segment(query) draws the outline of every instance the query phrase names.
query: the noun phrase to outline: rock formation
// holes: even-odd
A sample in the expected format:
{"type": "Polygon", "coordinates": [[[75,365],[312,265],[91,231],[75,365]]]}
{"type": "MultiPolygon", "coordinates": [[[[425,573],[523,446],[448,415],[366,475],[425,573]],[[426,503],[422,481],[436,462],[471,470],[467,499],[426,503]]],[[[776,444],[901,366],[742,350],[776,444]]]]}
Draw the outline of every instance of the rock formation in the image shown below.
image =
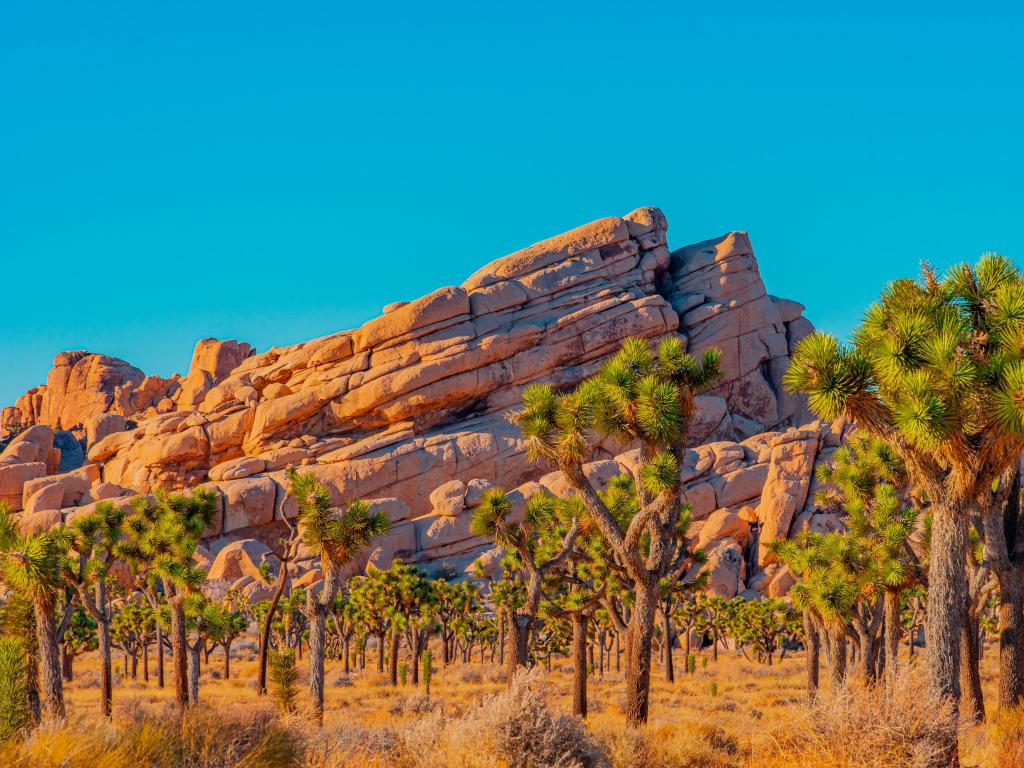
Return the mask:
{"type": "MultiPolygon", "coordinates": [[[[773,567],[752,550],[751,523],[764,541],[783,536],[802,519],[814,461],[824,447],[820,424],[786,432],[811,420],[804,403],[779,386],[794,344],[812,330],[799,304],[767,295],[746,233],[737,232],[670,252],[665,218],[657,208],[640,208],[624,216],[601,219],[492,262],[458,286],[443,287],[415,301],[395,303],[357,329],[255,354],[245,342],[204,339],[197,344],[187,376],[149,377],[122,360],[81,351],[58,354],[46,383],[26,393],[0,415],[0,433],[23,431],[0,455],[0,496],[24,510],[25,524],[42,525],[73,516],[85,505],[165,488],[189,488],[205,483],[217,490],[222,506],[208,537],[214,554],[232,540],[273,540],[295,504],[286,497],[284,468],[304,465],[328,483],[338,503],[359,496],[385,506],[394,526],[374,557],[382,562],[397,554],[434,568],[463,566],[487,548],[467,534],[467,512],[488,482],[518,490],[559,485],[542,467],[526,462],[524,442],[505,416],[531,382],[568,387],[588,376],[630,335],[656,340],[678,333],[695,353],[712,346],[722,349],[725,378],[713,393],[700,397],[691,439],[698,445],[686,492],[702,518],[722,532],[708,542],[731,541],[754,572],[736,574],[737,590],[773,567]],[[81,446],[84,454],[63,462],[54,444],[81,446]],[[740,511],[760,499],[756,515],[740,511]]],[[[623,445],[600,445],[593,471],[604,474],[629,464],[623,445]]],[[[723,553],[716,569],[735,566],[723,553]]]]}

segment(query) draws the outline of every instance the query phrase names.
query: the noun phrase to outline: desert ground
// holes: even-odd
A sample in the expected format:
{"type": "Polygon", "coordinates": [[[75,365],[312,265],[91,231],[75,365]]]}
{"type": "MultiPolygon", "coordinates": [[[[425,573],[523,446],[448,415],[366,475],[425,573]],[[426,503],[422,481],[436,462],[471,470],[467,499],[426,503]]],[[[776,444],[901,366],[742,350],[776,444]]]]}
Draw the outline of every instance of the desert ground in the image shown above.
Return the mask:
{"type": "MultiPolygon", "coordinates": [[[[123,661],[116,662],[113,724],[107,727],[99,716],[98,661],[92,653],[76,659],[74,679],[67,684],[68,721],[64,727],[44,727],[25,742],[7,746],[2,763],[13,768],[82,768],[115,765],[152,766],[305,766],[309,768],[496,766],[590,765],[617,768],[697,768],[872,765],[913,765],[913,754],[887,755],[878,749],[901,743],[901,738],[882,738],[881,731],[925,733],[936,709],[921,700],[913,674],[901,678],[901,689],[890,695],[866,692],[852,680],[838,699],[830,692],[825,669],[819,706],[807,706],[802,651],[769,665],[751,663],[732,650],[720,652],[717,663],[706,653],[699,655],[696,670],[688,675],[677,658],[675,682],[666,682],[663,666],[652,669],[651,718],[647,726],[630,731],[618,709],[623,679],[614,670],[589,677],[590,714],[582,728],[568,714],[571,704],[571,667],[565,658],[534,669],[521,686],[510,692],[502,669],[488,660],[437,666],[428,700],[421,685],[392,687],[368,652],[366,669],[344,674],[339,661],[328,661],[325,720],[321,730],[310,725],[303,714],[305,669],[298,680],[298,711],[281,716],[270,697],[258,697],[254,687],[257,663],[254,649],[244,646],[233,653],[230,679],[223,679],[223,654],[214,652],[201,674],[201,704],[182,719],[175,714],[172,686],[158,688],[153,667],[149,683],[125,676],[123,661]],[[532,741],[535,749],[543,739],[551,740],[552,753],[516,752],[516,740],[532,741]]],[[[1008,768],[1024,765],[1024,717],[1013,715],[961,729],[961,758],[965,767],[1008,768]]],[[[985,695],[995,697],[996,659],[990,648],[981,663],[985,695]]]]}

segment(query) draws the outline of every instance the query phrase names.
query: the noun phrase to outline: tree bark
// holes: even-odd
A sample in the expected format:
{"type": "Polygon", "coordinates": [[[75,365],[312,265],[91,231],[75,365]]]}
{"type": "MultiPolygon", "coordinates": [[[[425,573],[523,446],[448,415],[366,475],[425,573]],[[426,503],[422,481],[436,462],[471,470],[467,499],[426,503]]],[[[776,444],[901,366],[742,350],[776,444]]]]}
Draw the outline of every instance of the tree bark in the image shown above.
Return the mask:
{"type": "Polygon", "coordinates": [[[189,663],[188,680],[188,699],[190,704],[194,706],[199,703],[199,690],[200,660],[201,650],[204,642],[198,639],[194,645],[190,644],[188,648],[189,663]]]}
{"type": "Polygon", "coordinates": [[[666,681],[671,683],[674,682],[674,672],[672,648],[674,640],[672,627],[669,613],[666,609],[662,611],[663,625],[663,635],[664,651],[665,671],[666,681]]]}
{"type": "Polygon", "coordinates": [[[1014,708],[1024,700],[1024,616],[1022,578],[1024,571],[1017,566],[1011,574],[1000,580],[999,636],[999,678],[998,701],[1000,710],[1014,708]]]}
{"type": "Polygon", "coordinates": [[[516,615],[512,610],[506,610],[507,621],[506,638],[508,646],[505,656],[506,660],[506,673],[507,683],[511,685],[513,678],[519,670],[529,667],[529,640],[531,624],[529,617],[516,615]]]}
{"type": "Polygon", "coordinates": [[[843,683],[845,678],[847,661],[847,644],[845,624],[835,623],[825,629],[826,639],[826,650],[829,657],[830,671],[830,680],[833,690],[843,683]]]}
{"type": "Polygon", "coordinates": [[[266,615],[261,630],[259,641],[259,674],[257,688],[257,694],[261,696],[266,695],[267,666],[269,650],[269,643],[273,620],[277,607],[282,597],[286,587],[288,568],[288,562],[282,562],[278,576],[278,580],[266,615]]]}
{"type": "Polygon", "coordinates": [[[627,628],[626,647],[625,694],[622,710],[628,725],[635,727],[647,722],[649,703],[651,651],[655,613],[659,597],[659,584],[656,574],[648,574],[645,582],[636,585],[634,603],[627,628]]]}
{"type": "Polygon", "coordinates": [[[390,682],[392,686],[397,687],[398,683],[398,662],[400,647],[400,634],[398,625],[393,621],[390,634],[389,663],[390,682]]]}
{"type": "Polygon", "coordinates": [[[334,602],[338,587],[337,575],[328,565],[325,557],[323,589],[318,599],[311,591],[307,593],[307,615],[309,622],[309,680],[310,702],[309,719],[318,724],[322,724],[324,703],[324,678],[326,623],[327,612],[334,602]]]}
{"type": "Polygon", "coordinates": [[[979,638],[979,628],[977,619],[968,618],[961,624],[960,645],[960,686],[961,690],[960,711],[961,717],[970,719],[976,722],[982,722],[985,716],[983,692],[981,686],[978,646],[979,638]]]}
{"type": "Polygon", "coordinates": [[[585,719],[588,711],[587,700],[587,631],[588,621],[586,616],[579,612],[571,613],[572,633],[573,677],[573,691],[572,714],[585,719]]]}
{"type": "Polygon", "coordinates": [[[821,636],[809,612],[805,611],[803,617],[803,622],[807,641],[806,664],[806,681],[808,697],[812,699],[816,696],[819,688],[821,636]]]}
{"type": "Polygon", "coordinates": [[[156,631],[157,645],[157,663],[158,687],[162,689],[165,685],[164,662],[164,641],[162,627],[157,623],[156,631]]]}
{"type": "Polygon", "coordinates": [[[933,520],[928,585],[928,609],[925,621],[926,649],[926,681],[939,696],[950,699],[955,712],[960,700],[961,629],[967,597],[966,592],[967,515],[965,510],[957,506],[940,503],[933,504],[933,520]]]}
{"type": "Polygon", "coordinates": [[[887,590],[884,595],[884,672],[888,679],[895,679],[899,671],[898,656],[900,630],[902,625],[901,606],[901,593],[896,590],[887,590]]]}
{"type": "Polygon", "coordinates": [[[37,646],[41,681],[41,697],[44,711],[47,717],[61,720],[65,715],[65,709],[60,662],[60,651],[51,601],[38,597],[34,602],[37,646]]]}
{"type": "Polygon", "coordinates": [[[171,627],[172,665],[172,674],[175,685],[175,699],[180,709],[186,708],[189,702],[187,656],[186,646],[187,644],[183,597],[175,594],[168,599],[170,609],[171,627]]]}
{"type": "Polygon", "coordinates": [[[68,643],[64,642],[61,646],[61,664],[62,680],[65,682],[70,682],[73,677],[73,655],[68,650],[68,643]]]}

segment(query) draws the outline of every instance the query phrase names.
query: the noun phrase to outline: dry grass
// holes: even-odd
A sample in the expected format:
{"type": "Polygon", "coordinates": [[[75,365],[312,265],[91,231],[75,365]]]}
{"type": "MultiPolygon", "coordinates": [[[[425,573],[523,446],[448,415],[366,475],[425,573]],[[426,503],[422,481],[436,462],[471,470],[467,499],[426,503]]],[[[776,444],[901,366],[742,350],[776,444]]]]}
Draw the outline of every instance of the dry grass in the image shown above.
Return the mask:
{"type": "MultiPolygon", "coordinates": [[[[370,670],[343,675],[338,664],[328,663],[325,722],[323,729],[311,729],[301,714],[282,719],[254,692],[255,660],[233,658],[231,679],[215,678],[222,661],[216,654],[202,674],[201,707],[179,720],[170,705],[174,689],[123,679],[115,689],[115,722],[107,726],[97,719],[99,691],[90,685],[96,661],[89,657],[77,661],[76,680],[68,686],[69,721],[63,728],[45,727],[26,741],[0,747],[0,765],[21,768],[215,767],[378,768],[504,767],[643,768],[716,768],[852,766],[913,766],[919,755],[941,742],[949,728],[937,708],[917,695],[921,688],[910,683],[884,696],[855,688],[822,698],[813,708],[804,702],[802,656],[792,657],[773,667],[755,666],[728,652],[718,661],[667,684],[659,667],[653,671],[650,724],[641,729],[627,730],[617,705],[624,691],[620,674],[590,679],[590,716],[585,725],[569,716],[571,678],[568,667],[535,671],[509,692],[501,670],[488,664],[454,665],[435,674],[429,703],[414,686],[392,688],[385,677],[370,670]],[[718,693],[711,696],[710,682],[715,681],[718,693]]],[[[1004,714],[989,725],[968,730],[962,743],[963,765],[975,768],[1024,768],[1024,714],[1004,714]]],[[[994,698],[994,658],[987,658],[982,671],[987,694],[994,698]]],[[[307,661],[298,663],[304,677],[307,661]]]]}

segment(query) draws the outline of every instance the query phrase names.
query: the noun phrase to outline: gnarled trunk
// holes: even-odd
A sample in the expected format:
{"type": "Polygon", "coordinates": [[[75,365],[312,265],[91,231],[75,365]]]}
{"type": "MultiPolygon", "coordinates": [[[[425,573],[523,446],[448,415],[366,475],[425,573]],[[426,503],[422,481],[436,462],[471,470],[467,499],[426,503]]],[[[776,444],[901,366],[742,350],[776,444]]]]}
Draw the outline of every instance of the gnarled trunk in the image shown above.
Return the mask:
{"type": "Polygon", "coordinates": [[[1009,709],[1017,706],[1024,698],[1024,605],[1024,587],[1022,581],[1024,570],[1017,566],[1000,580],[999,628],[999,679],[998,700],[1000,709],[1009,709]]]}
{"type": "Polygon", "coordinates": [[[662,612],[665,673],[667,682],[674,682],[673,649],[674,635],[669,611],[663,609],[662,612]]]}
{"type": "Polygon", "coordinates": [[[529,667],[529,640],[532,622],[528,616],[521,616],[510,610],[506,610],[506,640],[508,644],[505,656],[507,681],[509,685],[518,671],[529,667]]]}
{"type": "Polygon", "coordinates": [[[650,680],[650,669],[654,619],[659,595],[659,580],[655,574],[648,574],[645,582],[636,585],[634,603],[627,628],[626,646],[625,693],[622,710],[630,727],[646,723],[648,716],[650,680]]]}
{"type": "Polygon", "coordinates": [[[393,622],[390,634],[389,659],[389,665],[390,681],[391,685],[397,687],[398,683],[398,662],[400,647],[400,632],[397,624],[393,622]]]}
{"type": "Polygon", "coordinates": [[[60,651],[51,601],[38,597],[34,602],[37,645],[37,650],[41,680],[41,698],[44,712],[49,718],[60,719],[65,716],[65,710],[60,660],[60,651]]]}
{"type": "Polygon", "coordinates": [[[335,572],[329,567],[324,567],[323,589],[318,599],[311,591],[307,593],[307,615],[309,622],[309,678],[310,704],[309,719],[320,725],[323,719],[324,695],[324,675],[326,628],[326,618],[329,607],[333,605],[338,586],[335,572]]]}
{"type": "Polygon", "coordinates": [[[286,587],[288,571],[288,562],[282,562],[272,598],[260,632],[259,645],[259,673],[257,687],[257,694],[261,696],[267,693],[266,685],[270,635],[272,629],[273,619],[278,605],[282,597],[286,587]]]}
{"type": "Polygon", "coordinates": [[[968,541],[965,509],[939,502],[933,505],[933,516],[928,591],[928,609],[925,622],[926,648],[926,679],[936,693],[951,700],[954,707],[958,705],[960,697],[960,665],[961,629],[966,601],[966,556],[968,541]]]}
{"type": "Polygon", "coordinates": [[[883,621],[884,631],[884,671],[889,680],[895,679],[899,670],[898,658],[900,629],[902,625],[901,604],[901,593],[897,590],[888,590],[884,593],[883,602],[884,617],[883,621]]]}

